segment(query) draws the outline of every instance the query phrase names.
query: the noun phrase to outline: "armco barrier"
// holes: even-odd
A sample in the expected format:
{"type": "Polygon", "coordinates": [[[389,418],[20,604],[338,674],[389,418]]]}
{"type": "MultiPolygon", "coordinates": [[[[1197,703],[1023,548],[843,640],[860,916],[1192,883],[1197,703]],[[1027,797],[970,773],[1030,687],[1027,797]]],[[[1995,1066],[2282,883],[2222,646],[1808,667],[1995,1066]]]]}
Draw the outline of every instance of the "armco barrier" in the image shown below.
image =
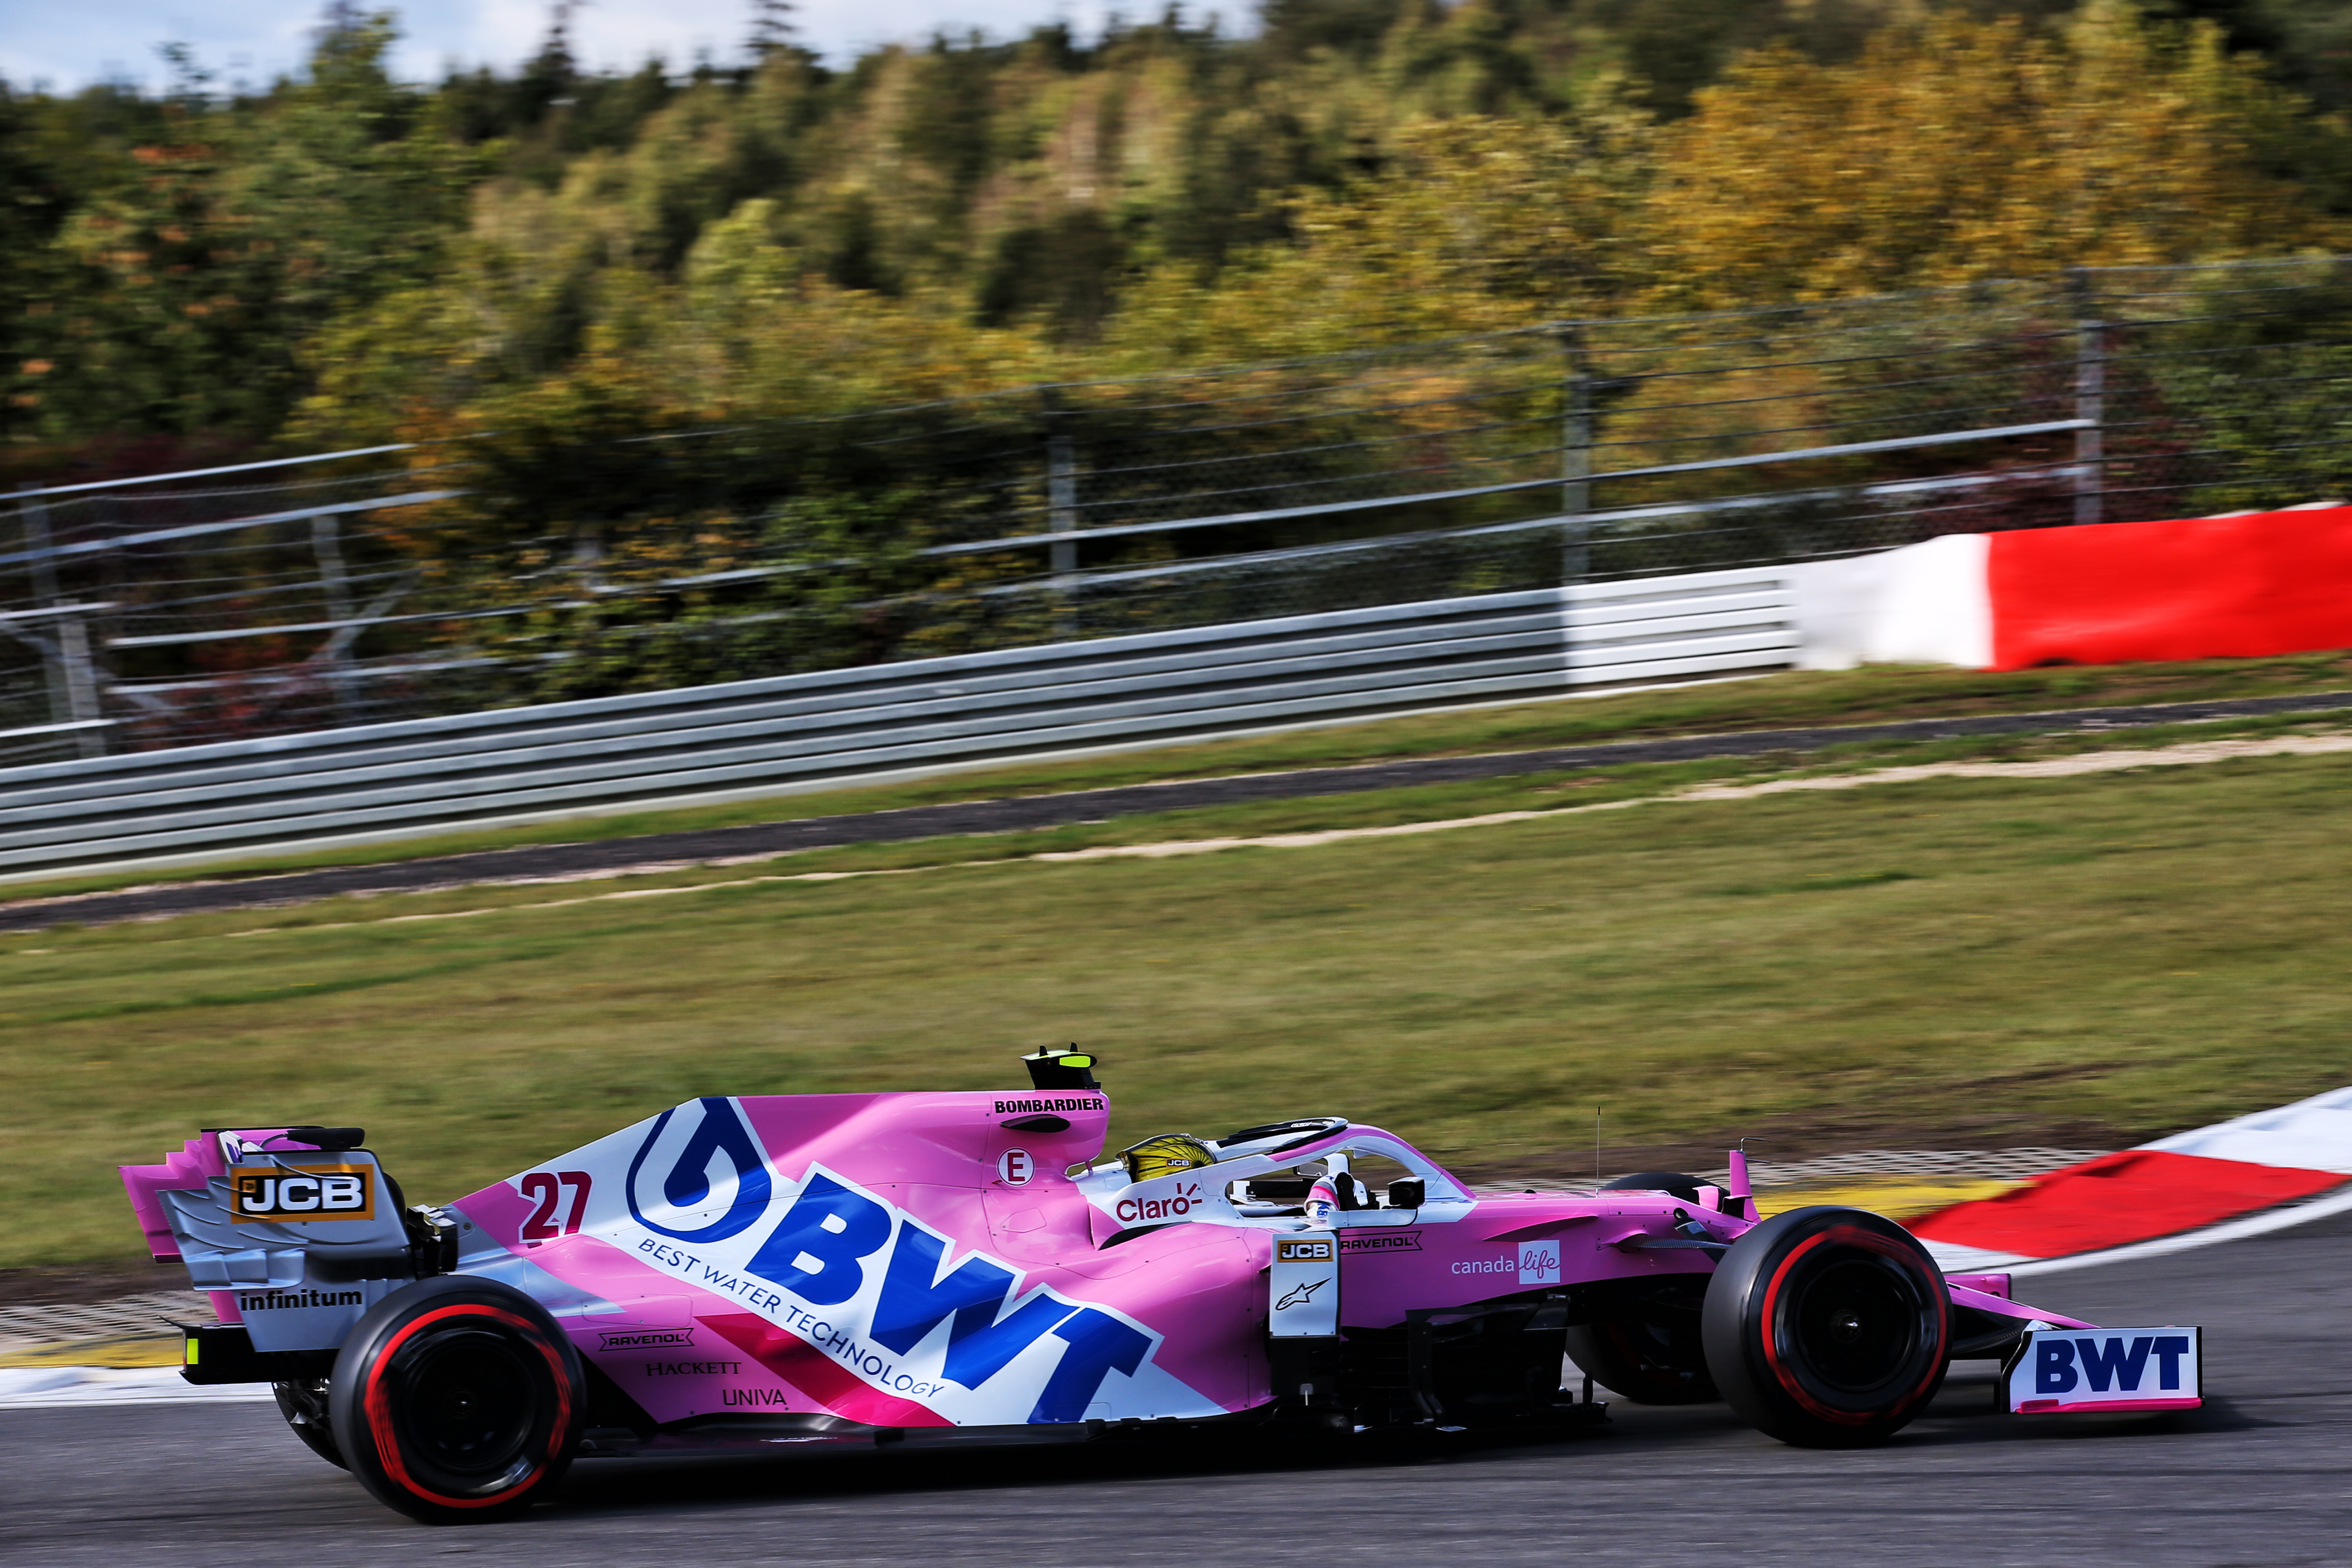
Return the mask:
{"type": "Polygon", "coordinates": [[[0,770],[0,876],[614,807],[628,803],[779,790],[832,780],[1572,689],[1779,667],[1793,663],[1798,637],[1788,568],[1761,568],[1475,596],[1022,648],[0,770]]]}

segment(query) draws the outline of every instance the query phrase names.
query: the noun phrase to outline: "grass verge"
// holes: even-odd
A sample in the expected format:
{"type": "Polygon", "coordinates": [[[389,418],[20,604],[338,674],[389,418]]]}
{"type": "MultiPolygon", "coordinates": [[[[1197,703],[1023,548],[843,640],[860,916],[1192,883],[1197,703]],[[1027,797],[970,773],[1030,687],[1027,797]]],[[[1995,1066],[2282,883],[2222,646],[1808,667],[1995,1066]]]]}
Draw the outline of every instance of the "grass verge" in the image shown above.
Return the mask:
{"type": "Polygon", "coordinates": [[[1114,1140],[1335,1110],[1391,1127],[1471,1173],[1589,1172],[1596,1103],[1613,1148],[1714,1144],[1745,1131],[1777,1159],[1853,1146],[2109,1146],[2346,1082],[2352,1057],[2343,889],[2352,868],[2352,758],[2270,758],[2063,780],[1963,779],[1570,816],[1443,834],[1161,860],[967,865],[922,876],[712,889],[697,896],[508,910],[480,920],[387,924],[373,917],[485,891],[367,901],[368,924],[327,922],[334,904],[42,934],[0,948],[0,1182],[38,1207],[0,1239],[0,1266],[121,1258],[136,1244],[111,1163],[152,1160],[203,1124],[360,1122],[415,1196],[449,1198],[693,1095],[1012,1085],[1014,1052],[1075,1037],[1102,1050],[1118,1113],[1114,1140]],[[239,935],[300,916],[331,927],[239,935]]]}

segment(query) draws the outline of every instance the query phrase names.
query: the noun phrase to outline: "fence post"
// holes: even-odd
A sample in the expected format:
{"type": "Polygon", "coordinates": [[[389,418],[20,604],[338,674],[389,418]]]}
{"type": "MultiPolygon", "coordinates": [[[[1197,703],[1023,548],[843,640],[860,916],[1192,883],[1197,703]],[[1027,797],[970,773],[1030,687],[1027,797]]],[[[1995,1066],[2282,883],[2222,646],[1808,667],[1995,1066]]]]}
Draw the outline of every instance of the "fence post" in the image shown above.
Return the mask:
{"type": "Polygon", "coordinates": [[[2104,459],[2104,418],[2105,396],[2105,323],[2099,320],[2087,270],[2077,267],[2069,272],[2069,291],[2075,317],[2074,416],[2088,423],[2075,433],[2074,521],[2077,524],[2097,524],[2103,518],[2104,459]]]}
{"type": "Polygon", "coordinates": [[[1591,451],[1593,440],[1593,379],[1585,365],[1576,331],[1566,328],[1559,336],[1567,364],[1563,388],[1561,512],[1564,520],[1561,570],[1563,584],[1582,582],[1589,573],[1589,525],[1584,518],[1591,509],[1591,451]]]}
{"type": "Polygon", "coordinates": [[[59,616],[58,635],[70,721],[91,726],[73,731],[78,750],[84,759],[107,755],[106,730],[100,722],[104,717],[99,674],[90,650],[87,614],[70,614],[59,616]]]}
{"type": "MultiPolygon", "coordinates": [[[[331,515],[312,518],[313,549],[320,571],[324,603],[329,621],[346,624],[354,618],[347,568],[341,550],[339,519],[331,515]]],[[[322,647],[338,716],[345,725],[354,722],[355,684],[348,666],[348,650],[355,637],[343,635],[347,628],[340,626],[331,633],[322,647]]]]}
{"type": "MultiPolygon", "coordinates": [[[[76,613],[58,616],[54,637],[38,638],[53,723],[85,723],[103,718],[102,706],[85,618],[76,613]]],[[[34,605],[41,609],[62,604],[46,501],[24,496],[19,501],[18,510],[34,605]]],[[[96,726],[72,732],[77,751],[85,758],[106,755],[105,731],[96,726]]],[[[18,491],[38,491],[40,485],[22,481],[18,491]]]]}
{"type": "MultiPolygon", "coordinates": [[[[1055,534],[1073,532],[1080,527],[1077,496],[1077,475],[1075,445],[1057,398],[1049,391],[1046,395],[1048,527],[1055,534]]],[[[1078,552],[1075,541],[1058,540],[1050,546],[1050,569],[1055,578],[1062,635],[1076,635],[1078,552]]]]}

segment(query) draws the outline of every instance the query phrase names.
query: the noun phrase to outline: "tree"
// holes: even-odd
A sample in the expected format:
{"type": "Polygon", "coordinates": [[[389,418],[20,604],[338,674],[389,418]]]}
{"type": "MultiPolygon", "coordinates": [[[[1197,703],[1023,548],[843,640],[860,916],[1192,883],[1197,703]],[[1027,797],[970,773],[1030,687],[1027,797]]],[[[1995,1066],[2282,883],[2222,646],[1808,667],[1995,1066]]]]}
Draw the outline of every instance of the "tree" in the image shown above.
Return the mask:
{"type": "Polygon", "coordinates": [[[1879,34],[1852,64],[1818,65],[1784,47],[1752,55],[1696,97],[1696,110],[1666,136],[1643,227],[1656,272],[1644,309],[1711,309],[1777,300],[1820,299],[1994,277],[2049,274],[2070,265],[2144,265],[2284,253],[2352,240],[2295,173],[2340,154],[2343,127],[2313,121],[2299,100],[2268,81],[2258,59],[2231,55],[2214,25],[2155,22],[2122,0],[2093,0],[2055,32],[2033,31],[2013,17],[1980,24],[1953,14],[1879,34]]]}
{"type": "Polygon", "coordinates": [[[229,104],[212,98],[184,51],[155,137],[131,149],[131,175],[86,201],[58,229],[52,251],[64,274],[40,316],[26,323],[37,358],[52,364],[36,412],[51,433],[222,430],[262,437],[276,431],[302,389],[301,345],[341,310],[434,277],[480,163],[444,132],[425,102],[391,81],[383,63],[394,35],[389,16],[375,16],[351,28],[322,33],[304,79],[281,83],[266,100],[229,104]]]}
{"type": "Polygon", "coordinates": [[[798,29],[793,18],[798,7],[793,0],[752,0],[752,23],[747,47],[756,61],[764,62],[773,54],[793,47],[798,29]]]}

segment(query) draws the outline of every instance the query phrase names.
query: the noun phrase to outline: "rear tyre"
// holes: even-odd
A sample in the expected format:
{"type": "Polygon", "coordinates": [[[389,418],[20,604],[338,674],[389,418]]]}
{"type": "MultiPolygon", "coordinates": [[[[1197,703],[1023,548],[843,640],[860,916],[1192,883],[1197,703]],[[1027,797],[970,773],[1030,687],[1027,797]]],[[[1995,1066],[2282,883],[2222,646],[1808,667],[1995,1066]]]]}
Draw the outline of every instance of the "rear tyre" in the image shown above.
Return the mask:
{"type": "Polygon", "coordinates": [[[1636,1404],[1657,1405],[1692,1405],[1715,1401],[1720,1395],[1706,1367],[1696,1335],[1686,1330],[1678,1334],[1668,1325],[1639,1321],[1617,1321],[1572,1326],[1567,1331],[1566,1350],[1571,1361],[1599,1384],[1636,1404]]]}
{"type": "Polygon", "coordinates": [[[1601,1185],[1599,1191],[1646,1191],[1665,1193],[1685,1203],[1696,1205],[1699,1201],[1700,1178],[1687,1174],[1661,1172],[1646,1172],[1629,1174],[1612,1179],[1601,1185]]]}
{"type": "Polygon", "coordinates": [[[300,1382],[279,1382],[270,1385],[277,1403],[290,1429],[314,1454],[340,1468],[350,1468],[335,1442],[331,1427],[329,1384],[326,1380],[310,1380],[300,1382]]]}
{"type": "Polygon", "coordinates": [[[585,1381],[578,1355],[545,1310],[523,1293],[494,1281],[454,1274],[415,1281],[377,1303],[352,1331],[337,1358],[331,1402],[332,1438],[350,1468],[379,1500],[420,1521],[436,1523],[476,1522],[518,1515],[562,1479],[578,1447],[585,1422],[585,1381]]]}
{"type": "Polygon", "coordinates": [[[1885,1439],[1916,1417],[1938,1391],[1948,1364],[1953,1313],[1943,1274],[1916,1239],[1893,1221],[1855,1209],[1818,1206],[1785,1212],[1743,1234],[1720,1262],[1706,1293],[1701,1331],[1706,1363],[1724,1398],[1756,1428],[1793,1446],[1853,1447],[1885,1439]]]}
{"type": "MultiPolygon", "coordinates": [[[[1634,1316],[1613,1321],[1575,1326],[1567,1331],[1567,1352],[1576,1365],[1600,1384],[1638,1405],[1670,1405],[1712,1402],[1720,1396],[1707,1373],[1696,1321],[1681,1312],[1654,1318],[1634,1316]]],[[[1602,1184],[1600,1190],[1662,1193],[1696,1205],[1700,1181],[1687,1173],[1648,1172],[1622,1175],[1602,1184]]]]}

